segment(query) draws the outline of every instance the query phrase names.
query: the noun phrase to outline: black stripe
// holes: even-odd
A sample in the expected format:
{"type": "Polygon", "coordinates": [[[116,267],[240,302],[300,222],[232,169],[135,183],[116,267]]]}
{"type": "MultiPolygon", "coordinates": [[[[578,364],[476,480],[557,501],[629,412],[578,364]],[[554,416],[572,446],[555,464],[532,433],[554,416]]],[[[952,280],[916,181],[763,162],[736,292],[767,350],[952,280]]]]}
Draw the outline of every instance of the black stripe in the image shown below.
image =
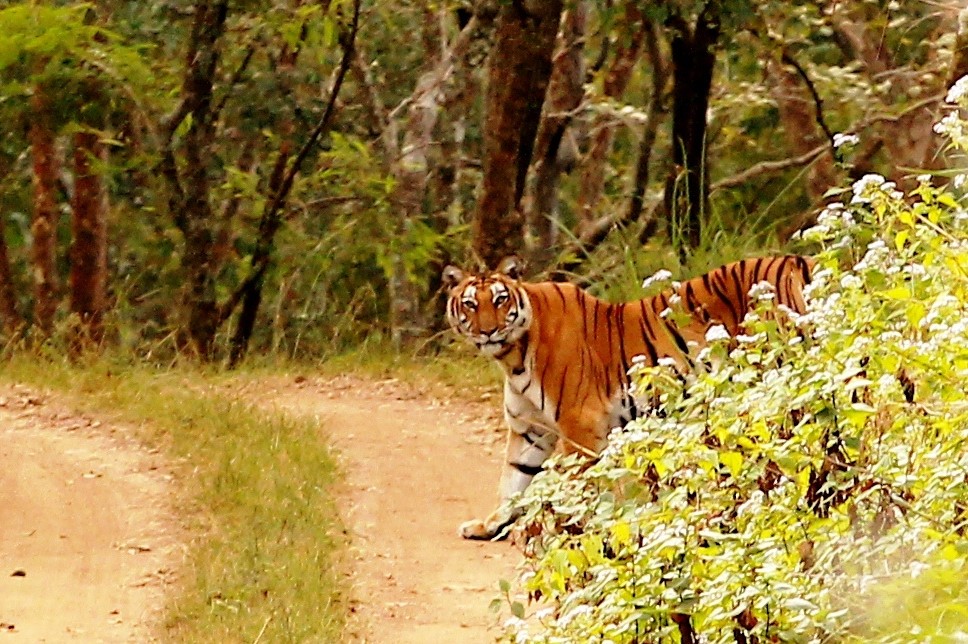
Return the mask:
{"type": "Polygon", "coordinates": [[[542,371],[539,384],[540,390],[540,408],[543,412],[545,404],[545,377],[550,363],[546,363],[542,371]]]}
{"type": "MultiPolygon", "coordinates": [[[[734,306],[733,298],[730,296],[729,292],[719,285],[714,282],[714,288],[711,294],[718,298],[725,313],[728,313],[734,320],[738,320],[738,307],[734,306]]],[[[727,319],[719,319],[723,324],[727,324],[727,319]]],[[[721,318],[725,318],[725,314],[719,317],[721,318]]]]}
{"type": "Polygon", "coordinates": [[[658,359],[658,355],[654,346],[653,341],[649,339],[644,319],[640,321],[640,326],[643,338],[643,342],[649,359],[649,365],[653,366],[657,364],[658,359]]]}
{"type": "Polygon", "coordinates": [[[646,329],[654,344],[658,344],[660,340],[656,327],[652,324],[663,320],[656,314],[654,305],[655,305],[656,298],[652,298],[649,302],[650,305],[647,309],[643,300],[642,311],[642,321],[646,329]]]}
{"type": "Polygon", "coordinates": [[[599,300],[597,298],[593,298],[593,304],[594,306],[592,316],[593,314],[593,329],[592,333],[594,337],[597,337],[598,322],[599,318],[598,312],[600,304],[599,300]]]}
{"type": "Polygon", "coordinates": [[[672,323],[664,319],[665,326],[671,338],[682,354],[688,359],[688,355],[689,349],[683,337],[679,332],[676,326],[672,323]]]}
{"type": "Polygon", "coordinates": [[[797,264],[800,270],[802,278],[804,284],[809,284],[811,281],[811,277],[809,263],[804,257],[796,257],[797,264]]]}
{"type": "Polygon", "coordinates": [[[540,466],[533,466],[525,464],[514,462],[509,462],[509,466],[510,465],[519,471],[529,476],[534,476],[541,472],[543,468],[540,466]]]}
{"type": "Polygon", "coordinates": [[[732,297],[726,296],[725,303],[733,316],[735,325],[738,326],[745,315],[745,310],[749,307],[745,303],[747,300],[747,293],[748,289],[744,289],[743,282],[743,270],[745,266],[745,260],[744,260],[733,265],[728,271],[723,268],[724,278],[725,282],[725,275],[729,276],[733,284],[734,293],[732,297]]]}
{"type": "Polygon", "coordinates": [[[606,365],[611,365],[612,361],[612,350],[614,342],[613,339],[613,331],[612,327],[613,323],[612,316],[614,309],[614,305],[607,304],[605,310],[606,334],[606,341],[605,345],[608,352],[606,360],[606,365]]]}
{"type": "Polygon", "coordinates": [[[585,294],[580,288],[576,293],[581,311],[583,332],[583,336],[587,338],[587,306],[585,294]]]}
{"type": "Polygon", "coordinates": [[[625,344],[625,331],[624,318],[625,302],[619,305],[616,314],[616,324],[619,337],[620,357],[619,355],[622,371],[619,382],[624,384],[628,384],[629,380],[628,372],[630,367],[625,344]]]}
{"type": "MultiPolygon", "coordinates": [[[[684,286],[684,291],[685,295],[684,300],[686,308],[689,313],[694,315],[701,306],[695,294],[695,289],[692,282],[687,282],[684,286]]],[[[703,275],[703,283],[708,289],[708,279],[707,275],[703,275]]]]}
{"type": "Polygon", "coordinates": [[[555,421],[557,422],[560,417],[560,414],[563,400],[567,374],[568,370],[568,366],[566,365],[562,373],[560,386],[555,412],[555,421]]]}
{"type": "Polygon", "coordinates": [[[563,290],[558,283],[554,282],[553,281],[552,286],[558,294],[561,300],[562,304],[562,309],[565,310],[566,308],[566,298],[563,290]]]}
{"type": "Polygon", "coordinates": [[[520,435],[530,445],[534,446],[536,443],[536,439],[532,438],[529,431],[528,431],[520,435]]]}

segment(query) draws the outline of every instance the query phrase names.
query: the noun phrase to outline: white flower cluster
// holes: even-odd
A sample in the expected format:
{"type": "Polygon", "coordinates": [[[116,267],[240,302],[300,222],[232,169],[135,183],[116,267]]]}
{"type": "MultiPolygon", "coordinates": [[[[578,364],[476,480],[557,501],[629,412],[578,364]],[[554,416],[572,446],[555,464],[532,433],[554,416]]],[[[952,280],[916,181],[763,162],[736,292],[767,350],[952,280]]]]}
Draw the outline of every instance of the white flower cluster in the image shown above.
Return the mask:
{"type": "Polygon", "coordinates": [[[893,266],[893,253],[888,248],[885,242],[880,239],[876,239],[868,244],[865,254],[861,260],[855,264],[854,271],[858,272],[862,272],[870,270],[877,270],[881,272],[886,272],[889,266],[893,266]]]}
{"type": "Polygon", "coordinates": [[[775,299],[775,287],[770,283],[766,281],[762,281],[753,285],[749,290],[748,294],[752,299],[763,302],[764,301],[771,301],[775,299]]]}
{"type": "Polygon", "coordinates": [[[726,341],[730,339],[730,335],[723,325],[713,325],[707,329],[705,336],[706,341],[710,343],[721,341],[726,341]]]}
{"type": "MultiPolygon", "coordinates": [[[[948,137],[954,145],[962,149],[968,148],[968,125],[962,117],[958,109],[952,109],[938,122],[934,126],[934,131],[939,134],[948,137]]],[[[963,109],[968,108],[968,76],[963,76],[949,90],[946,97],[946,102],[954,107],[963,109]]]]}
{"type": "Polygon", "coordinates": [[[834,148],[840,148],[844,146],[852,146],[857,144],[860,140],[858,136],[854,134],[835,133],[832,141],[834,148]]]}
{"type": "Polygon", "coordinates": [[[904,194],[896,189],[896,182],[886,180],[883,176],[875,173],[871,173],[864,176],[852,185],[853,196],[851,200],[851,204],[865,203],[871,203],[879,196],[886,196],[895,200],[904,198],[904,194]]]}
{"type": "Polygon", "coordinates": [[[655,285],[664,284],[672,279],[672,273],[665,269],[661,269],[646,279],[642,282],[642,289],[648,289],[655,285]]]}
{"type": "Polygon", "coordinates": [[[957,105],[963,107],[968,107],[968,76],[963,76],[957,80],[953,86],[949,90],[946,96],[946,102],[953,105],[957,105]]]}
{"type": "Polygon", "coordinates": [[[823,242],[833,238],[836,234],[849,229],[855,224],[853,217],[843,204],[838,202],[834,202],[827,205],[819,214],[815,225],[798,235],[806,241],[823,242]]]}

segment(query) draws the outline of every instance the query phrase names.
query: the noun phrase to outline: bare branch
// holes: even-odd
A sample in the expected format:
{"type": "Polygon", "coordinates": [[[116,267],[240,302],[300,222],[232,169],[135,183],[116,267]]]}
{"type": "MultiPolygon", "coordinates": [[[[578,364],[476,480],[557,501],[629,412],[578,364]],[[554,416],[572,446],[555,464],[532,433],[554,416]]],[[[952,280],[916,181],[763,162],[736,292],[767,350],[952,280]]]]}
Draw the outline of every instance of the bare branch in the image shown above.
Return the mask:
{"type": "Polygon", "coordinates": [[[807,165],[829,150],[829,144],[824,143],[804,154],[798,156],[780,160],[760,162],[735,175],[721,180],[712,184],[710,190],[712,192],[722,189],[735,187],[743,184],[750,180],[763,175],[776,173],[791,168],[807,165]]]}
{"type": "Polygon", "coordinates": [[[823,106],[823,101],[816,88],[806,71],[793,56],[788,49],[784,49],[781,58],[784,63],[791,65],[795,69],[809,91],[814,102],[815,110],[815,119],[818,124],[826,135],[832,151],[834,149],[833,134],[828,126],[824,117],[823,106]]]}
{"type": "MultiPolygon", "coordinates": [[[[711,187],[711,191],[735,187],[758,177],[809,164],[829,149],[828,144],[824,143],[801,155],[780,160],[768,161],[761,162],[737,174],[714,183],[711,187]]],[[[858,122],[852,131],[858,133],[878,123],[894,123],[903,119],[909,114],[938,103],[944,95],[937,94],[918,101],[909,106],[899,114],[891,115],[874,115],[858,122]]]]}

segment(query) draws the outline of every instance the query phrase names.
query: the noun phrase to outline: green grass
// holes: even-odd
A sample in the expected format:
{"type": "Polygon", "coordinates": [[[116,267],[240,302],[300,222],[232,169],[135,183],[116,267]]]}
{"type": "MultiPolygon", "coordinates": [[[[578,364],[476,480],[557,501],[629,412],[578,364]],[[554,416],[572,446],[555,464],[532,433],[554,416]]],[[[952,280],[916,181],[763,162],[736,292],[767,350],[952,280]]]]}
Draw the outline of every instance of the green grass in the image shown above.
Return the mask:
{"type": "Polygon", "coordinates": [[[346,615],[340,580],[340,554],[345,541],[332,496],[332,485],[337,477],[334,463],[315,423],[264,411],[220,393],[216,386],[226,379],[214,372],[189,367],[161,370],[103,359],[82,367],[16,354],[5,363],[0,380],[49,389],[77,409],[131,429],[143,443],[163,449],[176,468],[180,494],[176,504],[188,534],[187,557],[167,607],[161,636],[176,642],[338,642],[346,615]]]}

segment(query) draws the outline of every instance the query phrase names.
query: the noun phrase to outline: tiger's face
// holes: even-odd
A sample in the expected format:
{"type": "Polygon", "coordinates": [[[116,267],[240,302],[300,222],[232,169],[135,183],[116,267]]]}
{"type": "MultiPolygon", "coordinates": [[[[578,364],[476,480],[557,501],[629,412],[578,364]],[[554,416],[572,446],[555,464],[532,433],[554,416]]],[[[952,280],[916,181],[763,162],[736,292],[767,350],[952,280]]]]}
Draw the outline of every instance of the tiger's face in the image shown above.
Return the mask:
{"type": "Polygon", "coordinates": [[[449,265],[444,271],[444,283],[450,287],[447,305],[447,320],[453,330],[470,341],[486,355],[499,356],[506,346],[519,340],[531,324],[531,307],[526,294],[518,282],[518,264],[509,265],[506,259],[497,272],[479,275],[466,275],[459,269],[449,265]]]}

